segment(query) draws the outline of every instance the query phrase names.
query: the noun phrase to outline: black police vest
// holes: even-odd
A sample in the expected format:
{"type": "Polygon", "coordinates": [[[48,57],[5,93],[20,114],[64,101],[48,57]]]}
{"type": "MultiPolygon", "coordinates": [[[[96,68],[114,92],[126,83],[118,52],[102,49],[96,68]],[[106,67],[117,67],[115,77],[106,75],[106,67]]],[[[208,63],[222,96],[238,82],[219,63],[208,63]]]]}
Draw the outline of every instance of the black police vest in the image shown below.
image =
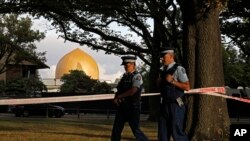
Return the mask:
{"type": "MultiPolygon", "coordinates": [[[[117,95],[118,95],[132,88],[133,84],[133,77],[137,74],[139,73],[136,71],[132,73],[128,73],[124,74],[117,86],[117,95]]],[[[124,101],[127,105],[128,104],[132,106],[140,107],[140,103],[141,95],[142,85],[134,95],[123,98],[126,100],[124,101]]]]}
{"type": "Polygon", "coordinates": [[[166,77],[168,74],[173,75],[179,65],[179,63],[178,65],[177,63],[173,65],[173,67],[167,70],[166,66],[161,72],[161,78],[160,89],[161,95],[163,99],[163,100],[174,101],[175,101],[176,98],[184,96],[184,91],[176,87],[172,84],[168,82],[167,83],[166,77]]]}

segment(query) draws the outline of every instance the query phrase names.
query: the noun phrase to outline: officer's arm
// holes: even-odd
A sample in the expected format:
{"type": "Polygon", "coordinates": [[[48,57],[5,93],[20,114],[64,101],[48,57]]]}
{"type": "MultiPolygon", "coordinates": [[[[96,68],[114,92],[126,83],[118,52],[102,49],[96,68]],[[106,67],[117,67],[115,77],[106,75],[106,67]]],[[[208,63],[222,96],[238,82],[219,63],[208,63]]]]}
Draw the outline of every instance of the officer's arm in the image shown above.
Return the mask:
{"type": "Polygon", "coordinates": [[[187,90],[186,91],[190,90],[190,86],[189,81],[185,82],[179,82],[173,79],[173,81],[171,83],[175,86],[183,90],[187,90]]]}
{"type": "Polygon", "coordinates": [[[121,103],[119,102],[121,98],[122,99],[126,97],[134,95],[137,91],[139,89],[136,87],[132,87],[132,88],[125,92],[118,95],[115,95],[115,97],[113,101],[116,105],[119,105],[121,103]]]}
{"type": "Polygon", "coordinates": [[[134,86],[132,88],[128,90],[123,93],[116,96],[116,98],[121,99],[119,98],[123,98],[134,95],[138,90],[138,88],[134,86]]]}
{"type": "Polygon", "coordinates": [[[167,75],[166,80],[176,87],[178,87],[180,89],[188,91],[190,88],[189,80],[188,79],[185,69],[182,67],[178,67],[177,70],[177,72],[176,72],[178,76],[178,81],[174,79],[173,75],[167,75]]]}

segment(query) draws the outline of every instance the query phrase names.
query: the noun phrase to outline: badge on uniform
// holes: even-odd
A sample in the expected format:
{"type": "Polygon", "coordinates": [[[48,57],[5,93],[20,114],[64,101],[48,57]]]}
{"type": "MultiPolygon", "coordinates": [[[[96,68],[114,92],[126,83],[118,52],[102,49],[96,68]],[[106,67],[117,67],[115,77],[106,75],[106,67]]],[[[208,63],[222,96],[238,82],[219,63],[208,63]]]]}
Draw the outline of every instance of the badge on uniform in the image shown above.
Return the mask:
{"type": "Polygon", "coordinates": [[[183,74],[187,73],[186,72],[184,68],[181,69],[183,74]]]}
{"type": "Polygon", "coordinates": [[[140,80],[139,81],[141,80],[141,76],[139,74],[136,78],[136,80],[140,80]]]}

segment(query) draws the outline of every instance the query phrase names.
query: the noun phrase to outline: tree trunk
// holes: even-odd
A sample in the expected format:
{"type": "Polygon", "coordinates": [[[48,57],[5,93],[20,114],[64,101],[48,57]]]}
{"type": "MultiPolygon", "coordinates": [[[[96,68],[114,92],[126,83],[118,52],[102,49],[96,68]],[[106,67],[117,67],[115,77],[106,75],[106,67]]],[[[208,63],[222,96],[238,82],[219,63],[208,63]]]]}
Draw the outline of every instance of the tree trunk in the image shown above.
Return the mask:
{"type": "MultiPolygon", "coordinates": [[[[151,60],[151,64],[149,74],[149,92],[155,93],[153,92],[159,92],[157,86],[157,80],[159,76],[160,60],[159,54],[161,45],[162,46],[166,46],[167,44],[166,37],[165,39],[162,31],[164,30],[162,28],[164,17],[159,16],[161,17],[155,18],[154,19],[154,27],[153,38],[152,42],[153,46],[151,60]]],[[[149,120],[152,121],[156,121],[157,119],[160,106],[160,96],[153,96],[155,97],[150,97],[149,102],[149,120]]]]}
{"type": "MultiPolygon", "coordinates": [[[[219,25],[219,18],[218,18],[221,5],[215,2],[207,3],[203,3],[203,1],[186,0],[182,7],[184,27],[184,34],[183,45],[186,57],[187,70],[191,85],[191,88],[195,88],[217,86],[224,86],[224,79],[222,59],[222,52],[221,39],[219,25]]],[[[187,130],[190,140],[194,141],[209,140],[215,140],[217,141],[228,140],[229,134],[229,126],[230,122],[229,118],[225,99],[217,97],[202,95],[196,95],[192,96],[188,96],[187,121],[186,132],[187,130]]]]}
{"type": "MultiPolygon", "coordinates": [[[[159,60],[157,59],[152,59],[152,63],[153,61],[151,68],[150,66],[149,79],[149,92],[158,92],[157,89],[158,89],[157,86],[157,79],[159,75],[158,69],[160,66],[159,60]]],[[[151,98],[150,96],[149,103],[149,116],[148,120],[152,121],[156,121],[157,120],[160,104],[160,96],[152,96],[151,98]]]]}

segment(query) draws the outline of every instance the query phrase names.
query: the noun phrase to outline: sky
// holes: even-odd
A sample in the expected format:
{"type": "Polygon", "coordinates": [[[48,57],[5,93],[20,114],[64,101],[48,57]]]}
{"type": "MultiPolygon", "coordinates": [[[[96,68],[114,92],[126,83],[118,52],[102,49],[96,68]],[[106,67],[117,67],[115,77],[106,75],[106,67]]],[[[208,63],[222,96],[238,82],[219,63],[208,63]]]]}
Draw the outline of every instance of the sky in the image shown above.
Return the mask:
{"type": "MultiPolygon", "coordinates": [[[[55,30],[49,30],[51,31],[46,31],[45,35],[45,39],[41,40],[40,42],[36,42],[37,50],[37,52],[46,52],[45,56],[47,60],[46,64],[51,67],[49,68],[51,69],[43,69],[39,70],[39,74],[42,79],[54,79],[55,77],[55,72],[56,66],[59,61],[63,56],[76,48],[79,48],[93,57],[93,59],[97,62],[99,69],[99,77],[101,81],[109,81],[114,82],[116,78],[120,78],[120,77],[124,72],[124,67],[120,65],[122,60],[119,56],[105,54],[104,51],[94,51],[89,48],[85,46],[81,46],[78,44],[67,41],[65,42],[63,38],[58,38],[58,34],[56,34],[55,30]]],[[[42,32],[45,32],[47,24],[46,21],[42,20],[34,20],[33,22],[33,26],[36,31],[37,29],[42,32]]]]}

